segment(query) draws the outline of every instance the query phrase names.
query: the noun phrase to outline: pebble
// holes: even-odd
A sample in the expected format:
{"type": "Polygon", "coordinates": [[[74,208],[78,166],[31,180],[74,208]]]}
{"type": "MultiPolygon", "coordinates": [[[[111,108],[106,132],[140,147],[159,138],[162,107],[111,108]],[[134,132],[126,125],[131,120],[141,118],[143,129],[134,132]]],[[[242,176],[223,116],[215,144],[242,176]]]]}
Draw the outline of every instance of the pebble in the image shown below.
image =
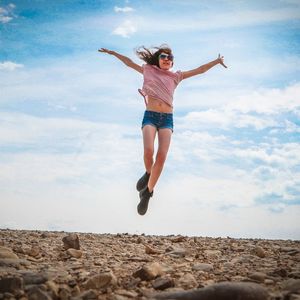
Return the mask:
{"type": "Polygon", "coordinates": [[[73,249],[74,248],[69,248],[67,251],[66,250],[67,254],[74,258],[78,258],[77,259],[82,257],[82,253],[83,254],[81,250],[73,249]]]}
{"type": "Polygon", "coordinates": [[[161,253],[148,245],[145,245],[145,253],[147,254],[151,254],[149,255],[153,254],[156,254],[161,253]]]}
{"type": "Polygon", "coordinates": [[[172,246],[173,250],[169,251],[168,254],[169,255],[176,258],[181,258],[185,257],[187,253],[186,249],[177,247],[178,248],[173,248],[172,246]]]}
{"type": "Polygon", "coordinates": [[[19,257],[9,248],[4,247],[0,247],[0,259],[18,259],[19,257]]]}
{"type": "Polygon", "coordinates": [[[200,264],[196,264],[191,268],[194,270],[199,271],[203,271],[207,272],[212,271],[214,267],[213,266],[213,265],[206,263],[198,263],[200,264]]]}
{"type": "Polygon", "coordinates": [[[65,250],[71,248],[75,249],[80,250],[80,247],[79,238],[77,234],[70,234],[68,235],[63,237],[62,241],[63,241],[64,246],[65,250]]]}
{"type": "MultiPolygon", "coordinates": [[[[151,299],[155,293],[158,299],[166,293],[176,293],[178,300],[178,293],[184,293],[184,297],[192,297],[196,292],[196,299],[205,300],[209,299],[223,300],[225,290],[232,294],[227,299],[236,300],[237,295],[244,300],[250,300],[244,291],[253,286],[269,295],[269,300],[299,300],[300,290],[300,241],[284,240],[247,239],[170,236],[151,236],[145,235],[73,233],[0,229],[0,299],[7,300],[53,299],[68,300],[106,300],[151,299]],[[206,298],[202,295],[214,295],[206,298]]],[[[252,300],[265,300],[260,292],[252,300]]]]}
{"type": "Polygon", "coordinates": [[[282,283],[283,289],[284,290],[288,291],[292,293],[294,293],[299,292],[300,294],[300,279],[289,279],[287,280],[282,283]]]}
{"type": "Polygon", "coordinates": [[[223,253],[219,250],[205,250],[204,252],[205,256],[209,257],[207,258],[212,258],[221,256],[222,254],[223,253]]]}
{"type": "Polygon", "coordinates": [[[124,296],[130,298],[135,298],[135,300],[138,296],[138,293],[137,293],[133,291],[120,290],[116,290],[115,292],[117,295],[124,296]]]}
{"type": "Polygon", "coordinates": [[[265,250],[263,248],[259,246],[257,246],[254,251],[254,252],[258,257],[263,258],[266,256],[265,250]]]}
{"type": "Polygon", "coordinates": [[[156,279],[155,279],[153,283],[152,284],[153,288],[157,290],[164,290],[168,288],[174,287],[175,285],[174,280],[172,278],[166,277],[160,277],[156,279]]]}
{"type": "Polygon", "coordinates": [[[77,297],[74,297],[71,299],[76,300],[96,300],[98,299],[98,295],[96,291],[91,289],[86,291],[85,291],[78,295],[77,297]]]}
{"type": "Polygon", "coordinates": [[[44,283],[49,280],[49,275],[44,272],[37,272],[25,270],[22,270],[17,273],[23,278],[25,286],[26,285],[36,284],[40,284],[44,283]]]}
{"type": "Polygon", "coordinates": [[[164,272],[162,267],[159,263],[155,262],[153,263],[147,264],[145,265],[140,269],[133,273],[133,276],[136,277],[140,278],[142,280],[148,281],[154,279],[159,276],[163,275],[164,272]]]}
{"type": "Polygon", "coordinates": [[[179,285],[185,289],[189,289],[197,287],[198,284],[196,279],[193,274],[187,273],[180,277],[178,281],[178,285],[179,285]]]}
{"type": "Polygon", "coordinates": [[[221,283],[213,284],[207,287],[199,289],[194,289],[186,291],[174,292],[167,292],[159,294],[155,294],[152,296],[156,299],[169,299],[192,300],[255,300],[268,300],[269,296],[267,290],[257,284],[251,283],[237,283],[227,282],[225,283],[221,283]]]}
{"type": "Polygon", "coordinates": [[[16,290],[23,289],[23,282],[22,278],[18,277],[8,277],[4,278],[1,278],[0,281],[0,291],[1,293],[6,292],[12,292],[16,290]]]}
{"type": "Polygon", "coordinates": [[[257,282],[261,282],[261,283],[265,281],[266,277],[266,274],[265,274],[261,272],[256,272],[249,274],[249,276],[248,277],[253,280],[257,282]]]}
{"type": "Polygon", "coordinates": [[[42,290],[37,286],[34,286],[30,288],[27,293],[28,293],[28,300],[52,300],[49,294],[46,292],[42,290]]]}
{"type": "Polygon", "coordinates": [[[117,280],[113,273],[111,272],[104,272],[97,275],[95,275],[88,279],[86,286],[87,289],[97,289],[106,288],[109,286],[114,286],[117,284],[117,280]]]}
{"type": "Polygon", "coordinates": [[[171,242],[175,243],[184,242],[186,239],[186,237],[182,236],[176,236],[178,237],[171,238],[171,242]]]}

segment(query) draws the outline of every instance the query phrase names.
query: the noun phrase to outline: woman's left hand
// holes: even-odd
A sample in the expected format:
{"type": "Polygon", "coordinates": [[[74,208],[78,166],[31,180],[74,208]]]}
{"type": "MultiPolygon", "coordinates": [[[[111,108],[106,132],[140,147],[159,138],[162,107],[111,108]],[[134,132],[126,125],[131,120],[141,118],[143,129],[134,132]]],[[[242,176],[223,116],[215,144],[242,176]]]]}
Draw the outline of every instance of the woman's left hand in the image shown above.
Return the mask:
{"type": "Polygon", "coordinates": [[[218,59],[219,63],[224,67],[227,68],[227,67],[224,63],[224,56],[221,56],[219,53],[218,59]]]}

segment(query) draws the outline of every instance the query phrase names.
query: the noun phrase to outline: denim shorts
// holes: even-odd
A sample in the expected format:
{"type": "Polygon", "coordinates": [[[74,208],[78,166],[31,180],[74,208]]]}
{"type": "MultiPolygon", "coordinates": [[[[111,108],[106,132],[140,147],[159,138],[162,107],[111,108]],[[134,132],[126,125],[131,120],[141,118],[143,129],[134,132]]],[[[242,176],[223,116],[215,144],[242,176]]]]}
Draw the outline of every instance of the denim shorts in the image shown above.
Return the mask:
{"type": "Polygon", "coordinates": [[[151,125],[155,127],[156,127],[157,130],[167,128],[171,129],[173,133],[173,114],[171,113],[165,113],[150,111],[146,110],[144,114],[143,120],[142,123],[142,128],[146,125],[151,125]]]}

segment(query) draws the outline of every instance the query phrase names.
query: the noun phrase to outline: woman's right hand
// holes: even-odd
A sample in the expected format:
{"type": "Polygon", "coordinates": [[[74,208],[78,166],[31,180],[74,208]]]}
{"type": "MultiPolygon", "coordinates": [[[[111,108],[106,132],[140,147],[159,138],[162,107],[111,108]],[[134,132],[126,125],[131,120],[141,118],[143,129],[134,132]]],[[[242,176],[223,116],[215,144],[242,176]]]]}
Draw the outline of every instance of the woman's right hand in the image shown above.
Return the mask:
{"type": "Polygon", "coordinates": [[[224,56],[222,56],[219,54],[218,58],[218,62],[224,67],[227,68],[227,67],[224,63],[224,56]]]}
{"type": "Polygon", "coordinates": [[[114,52],[114,51],[109,50],[105,48],[102,48],[97,51],[105,53],[112,55],[114,52]]]}

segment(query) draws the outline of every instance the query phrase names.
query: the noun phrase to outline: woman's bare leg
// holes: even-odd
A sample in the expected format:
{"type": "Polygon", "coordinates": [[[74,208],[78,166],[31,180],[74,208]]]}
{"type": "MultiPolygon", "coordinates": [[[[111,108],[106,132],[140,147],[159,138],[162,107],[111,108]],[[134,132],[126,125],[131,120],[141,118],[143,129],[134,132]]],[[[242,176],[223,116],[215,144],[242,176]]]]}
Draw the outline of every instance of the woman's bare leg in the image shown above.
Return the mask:
{"type": "Polygon", "coordinates": [[[143,128],[143,134],[144,154],[144,160],[145,168],[148,174],[150,174],[152,169],[153,163],[154,146],[154,142],[157,130],[154,126],[150,125],[145,125],[143,128]]]}
{"type": "Polygon", "coordinates": [[[172,131],[171,129],[166,128],[164,129],[160,129],[158,132],[158,150],[156,155],[156,159],[154,165],[152,166],[151,173],[148,184],[148,188],[151,193],[154,188],[156,184],[161,173],[166,159],[170,144],[171,141],[172,131]]]}

